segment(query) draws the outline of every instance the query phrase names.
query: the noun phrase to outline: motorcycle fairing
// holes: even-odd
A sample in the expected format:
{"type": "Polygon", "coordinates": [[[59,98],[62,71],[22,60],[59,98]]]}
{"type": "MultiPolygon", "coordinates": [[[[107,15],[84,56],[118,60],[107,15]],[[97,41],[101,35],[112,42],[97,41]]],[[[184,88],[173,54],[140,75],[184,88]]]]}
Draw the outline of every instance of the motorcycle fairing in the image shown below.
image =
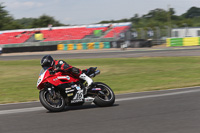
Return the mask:
{"type": "Polygon", "coordinates": [[[47,82],[51,84],[56,87],[58,86],[62,86],[61,87],[66,85],[66,84],[70,84],[66,86],[69,86],[70,88],[71,83],[79,82],[78,81],[78,79],[76,79],[67,75],[64,75],[60,72],[53,74],[50,73],[49,69],[45,70],[39,77],[37,83],[37,87],[40,91],[41,90],[44,88],[44,83],[47,82]],[[63,85],[64,83],[65,85],[63,85]]]}

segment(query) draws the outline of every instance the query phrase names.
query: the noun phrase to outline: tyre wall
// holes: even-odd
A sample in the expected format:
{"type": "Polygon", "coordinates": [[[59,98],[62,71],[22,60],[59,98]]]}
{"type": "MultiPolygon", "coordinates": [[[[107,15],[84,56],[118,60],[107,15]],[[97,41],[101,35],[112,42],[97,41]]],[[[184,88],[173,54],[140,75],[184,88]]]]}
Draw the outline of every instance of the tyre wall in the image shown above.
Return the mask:
{"type": "Polygon", "coordinates": [[[167,45],[168,47],[179,46],[199,46],[200,44],[200,37],[187,37],[185,38],[168,38],[167,41],[167,45]]]}
{"type": "Polygon", "coordinates": [[[92,42],[88,43],[76,43],[62,44],[58,44],[57,46],[57,50],[77,50],[92,49],[100,49],[111,48],[110,43],[111,42],[92,42]]]}

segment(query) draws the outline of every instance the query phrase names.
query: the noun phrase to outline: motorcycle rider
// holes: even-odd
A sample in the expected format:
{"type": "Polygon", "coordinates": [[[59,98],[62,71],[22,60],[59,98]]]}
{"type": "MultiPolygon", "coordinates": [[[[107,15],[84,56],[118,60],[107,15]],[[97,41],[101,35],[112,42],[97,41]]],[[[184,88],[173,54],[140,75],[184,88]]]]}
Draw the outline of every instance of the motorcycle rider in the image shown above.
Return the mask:
{"type": "Polygon", "coordinates": [[[55,60],[50,56],[52,55],[46,55],[41,59],[41,63],[40,61],[42,67],[44,68],[45,67],[52,67],[52,69],[56,72],[60,71],[61,72],[67,73],[74,76],[75,78],[79,78],[86,81],[88,85],[88,88],[92,83],[94,81],[79,69],[68,64],[65,61],[61,60],[55,60]]]}

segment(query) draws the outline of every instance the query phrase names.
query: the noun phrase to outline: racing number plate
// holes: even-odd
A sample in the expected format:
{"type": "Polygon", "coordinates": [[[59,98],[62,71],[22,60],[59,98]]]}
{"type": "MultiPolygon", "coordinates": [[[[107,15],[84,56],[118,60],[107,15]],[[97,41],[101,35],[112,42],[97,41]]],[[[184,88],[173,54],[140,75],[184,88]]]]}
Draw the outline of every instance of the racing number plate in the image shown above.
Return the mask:
{"type": "Polygon", "coordinates": [[[83,90],[79,90],[71,101],[71,103],[83,102],[83,90]]]}

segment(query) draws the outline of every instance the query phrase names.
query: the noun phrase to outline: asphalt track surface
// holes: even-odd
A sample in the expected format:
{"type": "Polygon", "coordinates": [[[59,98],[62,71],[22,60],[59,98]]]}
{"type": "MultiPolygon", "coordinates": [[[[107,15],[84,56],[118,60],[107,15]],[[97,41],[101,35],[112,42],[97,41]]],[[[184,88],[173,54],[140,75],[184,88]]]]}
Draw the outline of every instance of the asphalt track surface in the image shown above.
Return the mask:
{"type": "MultiPolygon", "coordinates": [[[[48,112],[39,102],[35,102],[14,104],[10,104],[0,105],[0,133],[57,133],[61,132],[76,133],[87,133],[91,132],[100,133],[174,133],[200,133],[200,87],[193,87],[189,88],[186,88],[171,90],[146,92],[117,95],[115,104],[111,107],[105,107],[101,108],[94,105],[95,104],[75,107],[67,107],[64,112],[54,113],[48,112]]],[[[33,59],[39,59],[46,54],[53,54],[53,58],[63,58],[61,59],[70,58],[98,58],[141,57],[170,56],[200,56],[200,48],[166,49],[148,49],[136,50],[130,49],[125,51],[115,50],[96,52],[98,51],[90,51],[79,53],[50,53],[31,54],[21,55],[15,54],[1,55],[0,60],[10,60],[33,59]]]]}
{"type": "Polygon", "coordinates": [[[150,48],[132,49],[128,49],[123,51],[119,49],[110,49],[104,50],[106,49],[98,50],[84,50],[80,51],[76,50],[72,51],[57,51],[41,52],[23,53],[24,54],[19,53],[9,54],[3,54],[1,57],[0,55],[0,60],[22,60],[37,59],[41,59],[44,55],[49,54],[50,54],[56,59],[76,59],[95,58],[116,58],[143,57],[169,57],[176,56],[174,57],[181,56],[200,56],[200,47],[190,47],[188,48],[182,47],[180,48],[150,48]]]}
{"type": "Polygon", "coordinates": [[[186,88],[174,90],[147,92],[127,94],[117,95],[115,105],[111,107],[98,107],[94,105],[85,105],[77,107],[68,107],[65,111],[57,113],[51,113],[44,109],[39,102],[15,104],[0,105],[0,133],[57,133],[61,132],[76,133],[138,133],[200,133],[200,127],[199,125],[200,121],[200,87],[194,87],[192,88],[186,88]]]}

